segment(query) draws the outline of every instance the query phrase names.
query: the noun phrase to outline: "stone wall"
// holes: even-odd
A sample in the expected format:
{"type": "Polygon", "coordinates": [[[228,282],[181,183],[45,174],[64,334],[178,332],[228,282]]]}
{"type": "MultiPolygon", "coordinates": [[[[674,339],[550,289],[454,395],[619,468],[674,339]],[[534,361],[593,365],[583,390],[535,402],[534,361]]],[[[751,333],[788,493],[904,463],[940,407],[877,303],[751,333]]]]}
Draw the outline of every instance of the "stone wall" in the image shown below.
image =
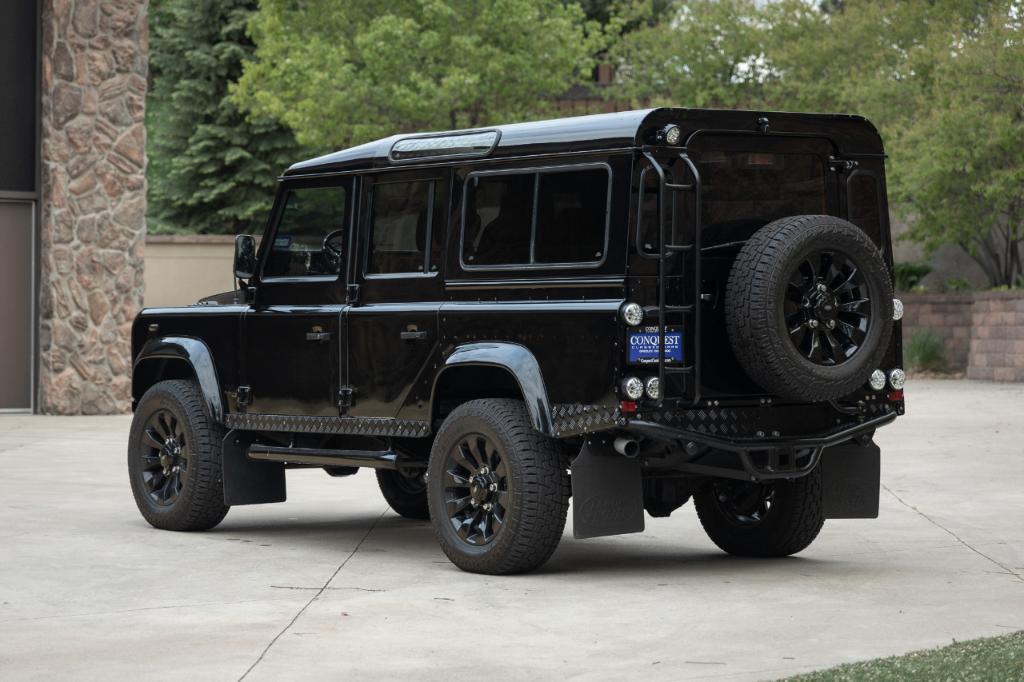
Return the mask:
{"type": "Polygon", "coordinates": [[[926,329],[943,339],[949,370],[965,372],[968,378],[1001,381],[1024,381],[1024,292],[1017,291],[953,294],[900,294],[906,308],[903,323],[903,336],[905,345],[918,333],[926,329]]]}
{"type": "Polygon", "coordinates": [[[144,107],[146,91],[148,36],[146,0],[42,0],[41,61],[41,231],[39,404],[41,412],[63,414],[95,414],[127,411],[130,406],[130,326],[143,298],[143,258],[146,208],[144,107]]]}

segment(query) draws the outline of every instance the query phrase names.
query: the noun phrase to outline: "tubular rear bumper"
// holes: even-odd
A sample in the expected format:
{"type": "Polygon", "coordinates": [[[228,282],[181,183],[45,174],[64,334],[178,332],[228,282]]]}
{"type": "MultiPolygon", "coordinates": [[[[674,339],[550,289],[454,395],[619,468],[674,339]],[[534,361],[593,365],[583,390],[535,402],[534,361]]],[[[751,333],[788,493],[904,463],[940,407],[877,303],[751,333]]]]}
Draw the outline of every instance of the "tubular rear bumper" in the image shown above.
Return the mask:
{"type": "MultiPolygon", "coordinates": [[[[825,433],[793,438],[770,437],[756,438],[727,438],[655,422],[638,420],[629,422],[625,430],[635,435],[680,446],[684,456],[681,462],[675,457],[665,466],[687,473],[751,480],[764,480],[799,477],[810,473],[819,462],[825,449],[839,445],[859,436],[870,436],[876,429],[893,421],[899,414],[894,411],[853,424],[846,424],[825,433]]],[[[651,466],[658,467],[657,461],[652,460],[651,466]]]]}

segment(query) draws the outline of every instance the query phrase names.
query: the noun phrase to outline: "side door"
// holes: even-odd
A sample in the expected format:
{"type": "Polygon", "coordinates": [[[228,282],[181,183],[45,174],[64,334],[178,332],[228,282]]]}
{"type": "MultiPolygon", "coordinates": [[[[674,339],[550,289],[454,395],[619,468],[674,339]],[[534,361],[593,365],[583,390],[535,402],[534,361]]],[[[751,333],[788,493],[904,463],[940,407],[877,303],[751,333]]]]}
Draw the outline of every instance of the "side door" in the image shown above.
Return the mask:
{"type": "Polygon", "coordinates": [[[355,207],[352,178],[332,178],[312,180],[286,181],[279,194],[271,223],[260,249],[260,268],[253,301],[243,320],[244,372],[242,407],[249,413],[299,416],[338,416],[338,395],[343,314],[346,307],[345,282],[350,229],[355,207]]]}
{"type": "Polygon", "coordinates": [[[358,284],[358,298],[347,314],[348,354],[348,385],[353,391],[353,403],[348,414],[357,417],[380,417],[428,421],[429,378],[425,369],[438,350],[438,314],[442,301],[441,261],[442,245],[448,222],[451,169],[444,168],[417,171],[395,171],[378,174],[366,180],[362,190],[357,267],[352,280],[358,284]]]}

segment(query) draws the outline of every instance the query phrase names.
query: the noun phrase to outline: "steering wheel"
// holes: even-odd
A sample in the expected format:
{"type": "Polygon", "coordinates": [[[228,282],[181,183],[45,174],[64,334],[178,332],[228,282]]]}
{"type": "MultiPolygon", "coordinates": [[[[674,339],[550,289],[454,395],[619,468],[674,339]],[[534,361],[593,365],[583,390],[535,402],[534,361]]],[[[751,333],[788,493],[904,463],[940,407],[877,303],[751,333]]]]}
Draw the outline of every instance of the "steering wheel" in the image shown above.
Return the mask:
{"type": "Polygon", "coordinates": [[[333,239],[344,235],[344,230],[340,229],[331,232],[326,235],[323,240],[322,247],[328,261],[335,270],[339,270],[342,263],[343,252],[339,247],[332,243],[333,239]]]}

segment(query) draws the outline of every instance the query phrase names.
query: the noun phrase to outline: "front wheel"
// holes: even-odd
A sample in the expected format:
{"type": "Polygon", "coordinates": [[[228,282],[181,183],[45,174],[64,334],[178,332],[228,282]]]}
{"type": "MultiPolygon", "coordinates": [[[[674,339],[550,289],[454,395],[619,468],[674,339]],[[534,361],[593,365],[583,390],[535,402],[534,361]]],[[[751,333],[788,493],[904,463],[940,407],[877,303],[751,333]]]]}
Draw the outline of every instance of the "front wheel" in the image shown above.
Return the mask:
{"type": "Polygon", "coordinates": [[[442,550],[455,565],[469,573],[506,574],[530,571],[544,564],[556,549],[565,526],[570,489],[566,462],[555,440],[541,435],[533,429],[525,405],[517,400],[488,399],[470,401],[456,408],[444,421],[432,447],[428,470],[427,490],[431,521],[442,550]]]}
{"type": "Polygon", "coordinates": [[[790,481],[780,480],[762,483],[753,483],[716,478],[694,495],[695,505],[701,524],[711,540],[722,550],[735,555],[755,557],[780,557],[798,553],[810,545],[820,532],[824,522],[820,467],[816,467],[809,475],[790,481]]]}
{"type": "Polygon", "coordinates": [[[145,519],[153,526],[162,529],[181,531],[207,530],[215,526],[225,517],[229,509],[224,503],[221,467],[221,448],[225,430],[209,418],[204,410],[202,395],[194,382],[181,380],[166,380],[153,385],[142,397],[135,412],[129,435],[128,466],[131,487],[138,508],[145,519]]]}

